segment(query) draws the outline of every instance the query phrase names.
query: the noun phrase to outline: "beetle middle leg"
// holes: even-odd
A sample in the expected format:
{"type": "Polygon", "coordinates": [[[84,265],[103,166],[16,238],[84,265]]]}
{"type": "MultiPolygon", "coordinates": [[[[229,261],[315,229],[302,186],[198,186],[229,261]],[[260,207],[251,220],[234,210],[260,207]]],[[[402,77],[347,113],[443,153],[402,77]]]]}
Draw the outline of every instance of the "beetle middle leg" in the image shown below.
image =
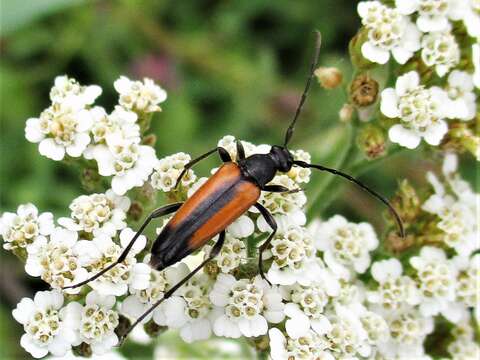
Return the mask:
{"type": "Polygon", "coordinates": [[[227,150],[221,147],[217,147],[213,149],[192,160],[185,165],[182,171],[177,179],[175,186],[175,188],[177,188],[181,180],[188,170],[192,168],[194,165],[216,152],[218,152],[218,153],[220,157],[223,162],[231,162],[232,160],[227,150]]]}
{"type": "Polygon", "coordinates": [[[257,202],[254,206],[257,208],[268,224],[272,229],[272,233],[268,237],[266,241],[260,246],[259,253],[259,272],[262,278],[268,282],[271,285],[270,281],[266,277],[264,273],[263,266],[263,252],[265,251],[275,235],[278,227],[276,221],[273,216],[264,206],[257,202]]]}
{"type": "Polygon", "coordinates": [[[136,326],[140,323],[156,308],[165,300],[172,296],[177,290],[189,280],[209,262],[219,254],[223,246],[225,239],[225,231],[222,231],[219,236],[218,240],[213,247],[208,257],[199,265],[186,276],[175,285],[166,292],[165,292],[163,297],[156,302],[137,319],[127,330],[120,340],[118,346],[120,346],[128,335],[133,329],[136,326]]]}
{"type": "Polygon", "coordinates": [[[304,190],[300,188],[291,189],[288,189],[287,187],[280,185],[266,185],[260,190],[264,191],[276,193],[294,193],[299,192],[304,190]]]}
{"type": "Polygon", "coordinates": [[[183,203],[179,202],[180,203],[175,203],[166,205],[155,210],[150,214],[130,241],[117,260],[96,274],[89,278],[79,283],[69,286],[63,288],[63,289],[76,288],[84,285],[98,278],[113,268],[117,265],[124,261],[136,241],[142,233],[151,220],[174,212],[180,208],[183,203]]]}

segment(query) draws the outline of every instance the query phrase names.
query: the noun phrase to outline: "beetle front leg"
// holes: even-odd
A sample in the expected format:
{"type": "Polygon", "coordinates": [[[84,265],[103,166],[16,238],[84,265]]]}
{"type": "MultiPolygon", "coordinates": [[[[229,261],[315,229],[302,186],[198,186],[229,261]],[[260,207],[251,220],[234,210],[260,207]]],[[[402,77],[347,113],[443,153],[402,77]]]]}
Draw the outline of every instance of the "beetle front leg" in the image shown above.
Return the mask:
{"type": "Polygon", "coordinates": [[[178,203],[169,204],[155,210],[150,214],[130,241],[117,260],[96,274],[89,278],[79,283],[62,288],[63,289],[76,288],[84,285],[98,278],[125,260],[134,244],[151,220],[174,212],[180,208],[183,203],[180,202],[178,203]]]}
{"type": "Polygon", "coordinates": [[[259,253],[259,272],[262,278],[268,282],[271,286],[271,283],[266,277],[263,270],[263,253],[267,248],[275,235],[278,227],[276,221],[273,216],[264,206],[257,202],[254,206],[257,208],[266,221],[268,225],[272,228],[272,233],[268,237],[266,241],[260,246],[259,253]]]}
{"type": "Polygon", "coordinates": [[[199,265],[186,276],[166,292],[165,292],[163,297],[156,302],[137,319],[127,330],[122,336],[119,342],[118,346],[121,346],[124,341],[130,332],[140,323],[156,308],[165,300],[172,296],[177,290],[189,280],[209,262],[219,254],[223,246],[225,239],[225,231],[222,231],[219,236],[218,240],[213,247],[208,257],[199,265]]]}
{"type": "Polygon", "coordinates": [[[181,180],[188,170],[192,168],[194,165],[216,152],[218,152],[219,155],[221,159],[224,163],[227,162],[231,162],[232,160],[227,150],[221,147],[217,147],[213,149],[192,160],[184,166],[183,170],[182,171],[177,179],[175,186],[175,188],[177,188],[181,180]]]}

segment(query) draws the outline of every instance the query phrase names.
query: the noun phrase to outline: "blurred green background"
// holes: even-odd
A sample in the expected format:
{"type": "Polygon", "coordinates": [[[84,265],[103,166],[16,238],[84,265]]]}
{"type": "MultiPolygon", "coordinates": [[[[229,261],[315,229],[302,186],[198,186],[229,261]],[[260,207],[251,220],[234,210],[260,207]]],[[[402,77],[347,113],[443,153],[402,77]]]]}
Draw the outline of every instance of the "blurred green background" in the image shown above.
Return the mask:
{"type": "MultiPolygon", "coordinates": [[[[221,137],[228,134],[256,143],[281,143],[287,125],[293,114],[305,80],[313,46],[313,29],[321,30],[323,37],[321,65],[338,67],[344,74],[345,86],[350,81],[352,72],[347,50],[349,40],[360,26],[355,3],[349,0],[243,1],[200,0],[194,1],[163,1],[1,0],[0,119],[1,123],[0,168],[1,211],[14,211],[19,203],[32,202],[42,211],[52,211],[58,216],[67,214],[69,202],[82,193],[77,169],[40,157],[36,144],[28,143],[24,137],[24,125],[27,118],[36,116],[49,105],[48,93],[56,75],[67,74],[86,84],[99,84],[104,90],[98,103],[110,111],[118,100],[112,84],[122,74],[134,78],[151,77],[168,91],[169,98],[152,123],[152,131],[159,138],[156,145],[158,157],[181,151],[196,155],[212,148],[221,137]]],[[[348,126],[338,121],[338,111],[347,98],[345,89],[324,90],[315,84],[292,142],[292,148],[303,148],[311,153],[314,161],[331,166],[339,165],[350,140],[348,126]]],[[[0,359],[26,358],[18,344],[23,329],[12,320],[10,312],[20,298],[46,286],[39,281],[26,279],[21,263],[2,250],[0,260],[1,283],[0,334],[0,359]]],[[[383,223],[382,208],[373,200],[339,179],[332,180],[329,175],[315,174],[306,194],[313,195],[328,185],[328,202],[317,201],[311,209],[310,216],[326,216],[340,212],[354,220],[370,220],[381,233],[383,223]]],[[[404,151],[387,161],[376,161],[360,179],[390,197],[401,177],[409,177],[415,184],[422,183],[426,169],[432,168],[433,162],[416,151],[415,157],[404,151]]],[[[204,345],[181,348],[185,357],[211,357],[204,345]]],[[[126,350],[137,357],[150,356],[151,348],[140,346],[126,350]]],[[[217,162],[213,159],[198,167],[197,174],[204,174],[217,162]]],[[[473,180],[474,162],[467,161],[465,168],[473,180]]],[[[359,156],[360,164],[367,162],[359,156]]]]}

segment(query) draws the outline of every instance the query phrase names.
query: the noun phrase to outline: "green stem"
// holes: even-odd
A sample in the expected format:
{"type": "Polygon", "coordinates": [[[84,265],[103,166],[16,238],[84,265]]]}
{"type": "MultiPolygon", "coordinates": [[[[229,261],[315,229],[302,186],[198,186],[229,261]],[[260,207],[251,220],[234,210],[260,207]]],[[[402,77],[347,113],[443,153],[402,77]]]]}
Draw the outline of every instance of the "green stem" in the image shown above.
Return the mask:
{"type": "MultiPolygon", "coordinates": [[[[325,208],[324,205],[325,191],[330,190],[330,186],[335,177],[331,176],[327,176],[320,182],[317,188],[314,193],[310,196],[310,200],[309,205],[306,210],[308,219],[311,219],[317,215],[325,208]]],[[[349,134],[347,142],[346,148],[342,155],[334,166],[338,169],[343,169],[348,166],[350,166],[350,162],[352,162],[356,154],[354,150],[355,139],[357,130],[357,124],[355,118],[349,125],[349,134]]]]}

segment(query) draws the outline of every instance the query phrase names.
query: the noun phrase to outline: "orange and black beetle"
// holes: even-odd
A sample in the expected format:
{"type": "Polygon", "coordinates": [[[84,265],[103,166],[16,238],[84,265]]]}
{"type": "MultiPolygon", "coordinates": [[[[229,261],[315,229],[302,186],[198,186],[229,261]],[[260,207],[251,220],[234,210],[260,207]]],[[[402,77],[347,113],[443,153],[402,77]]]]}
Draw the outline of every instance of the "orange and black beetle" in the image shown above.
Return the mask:
{"type": "Polygon", "coordinates": [[[187,276],[165,293],[163,298],[159,300],[138,319],[131,326],[123,336],[123,340],[130,331],[161,303],[171,295],[220,252],[225,239],[225,229],[252,206],[256,207],[272,229],[272,233],[261,246],[259,252],[259,273],[266,280],[262,266],[262,255],[277,231],[277,225],[273,216],[258,201],[261,191],[276,192],[294,192],[300,189],[288,189],[279,185],[266,185],[273,179],[277,172],[287,172],[294,166],[309,168],[325,171],[341,176],[355,183],[387,205],[394,215],[399,225],[403,237],[403,228],[400,218],[388,201],[352,177],[337,170],[300,161],[296,161],[287,147],[293,133],[294,127],[306,98],[318,59],[320,47],[320,34],[317,32],[317,44],[308,79],[294,117],[286,133],[283,146],[273,146],[268,154],[256,154],[246,157],[241,142],[237,141],[237,158],[235,164],[225,149],[218,147],[189,162],[185,167],[177,180],[177,186],[188,169],[210,155],[217,152],[224,163],[215,174],[188,199],[183,203],[169,204],[154,211],[145,221],[116,262],[111,264],[94,276],[69,288],[81,286],[99,277],[124,260],[134,243],[152,219],[176,212],[158,236],[152,246],[150,265],[158,271],[176,263],[204,245],[216,235],[220,235],[209,256],[187,276]]]}

